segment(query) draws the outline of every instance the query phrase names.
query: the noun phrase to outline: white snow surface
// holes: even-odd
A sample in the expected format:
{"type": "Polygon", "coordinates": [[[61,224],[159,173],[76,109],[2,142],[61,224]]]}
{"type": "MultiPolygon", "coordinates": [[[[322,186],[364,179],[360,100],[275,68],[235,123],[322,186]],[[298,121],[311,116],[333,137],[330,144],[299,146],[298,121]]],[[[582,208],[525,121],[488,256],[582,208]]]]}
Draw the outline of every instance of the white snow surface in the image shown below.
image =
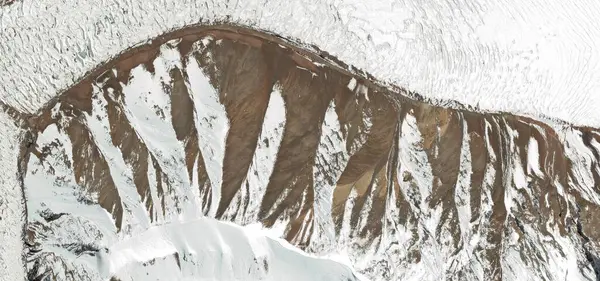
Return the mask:
{"type": "Polygon", "coordinates": [[[21,240],[23,223],[24,207],[21,201],[22,196],[18,177],[17,164],[19,149],[20,135],[22,131],[13,123],[8,115],[0,110],[0,132],[2,132],[2,137],[0,143],[0,248],[0,280],[25,280],[24,265],[22,261],[21,256],[23,245],[21,240]]]}
{"type": "MultiPolygon", "coordinates": [[[[253,158],[245,180],[241,186],[247,188],[241,188],[234,199],[236,201],[228,207],[228,213],[234,214],[238,206],[243,205],[242,198],[248,195],[250,199],[242,214],[236,218],[235,222],[241,225],[248,225],[255,224],[258,219],[258,211],[260,207],[261,201],[266,191],[269,179],[273,172],[284,131],[286,120],[284,102],[279,84],[275,84],[269,99],[269,103],[265,114],[264,121],[253,158]]],[[[279,236],[282,236],[285,229],[285,224],[279,221],[274,228],[279,230],[279,236]]]]}
{"type": "MultiPolygon", "coordinates": [[[[152,227],[140,234],[112,245],[108,253],[99,257],[109,261],[105,271],[118,276],[127,281],[132,277],[143,277],[135,280],[144,280],[144,273],[157,269],[141,265],[153,258],[162,258],[177,253],[183,260],[181,269],[157,271],[152,277],[161,280],[312,280],[353,280],[357,277],[348,266],[328,259],[311,256],[296,248],[283,239],[272,238],[260,229],[244,228],[232,223],[220,222],[206,217],[187,222],[178,222],[152,227]]],[[[158,268],[168,268],[163,265],[158,268]]]]}
{"type": "Polygon", "coordinates": [[[222,170],[225,152],[225,145],[229,124],[226,114],[225,107],[220,103],[218,93],[211,85],[207,76],[203,74],[195,59],[189,59],[189,63],[187,70],[191,78],[189,88],[192,93],[192,97],[194,100],[196,124],[202,155],[206,155],[205,160],[208,175],[211,181],[212,195],[212,200],[210,212],[211,217],[216,213],[219,204],[222,180],[222,170]]]}
{"type": "Polygon", "coordinates": [[[477,107],[481,110],[514,112],[529,115],[556,118],[579,124],[600,125],[600,53],[596,52],[600,41],[600,30],[596,24],[600,9],[600,2],[591,0],[544,0],[522,1],[515,0],[441,1],[385,0],[367,3],[359,0],[270,1],[208,0],[141,1],[22,0],[0,9],[0,99],[26,111],[34,111],[61,89],[65,89],[84,73],[129,47],[168,31],[188,25],[222,20],[269,31],[315,45],[349,64],[369,72],[383,81],[405,87],[440,102],[452,100],[477,107]]]}

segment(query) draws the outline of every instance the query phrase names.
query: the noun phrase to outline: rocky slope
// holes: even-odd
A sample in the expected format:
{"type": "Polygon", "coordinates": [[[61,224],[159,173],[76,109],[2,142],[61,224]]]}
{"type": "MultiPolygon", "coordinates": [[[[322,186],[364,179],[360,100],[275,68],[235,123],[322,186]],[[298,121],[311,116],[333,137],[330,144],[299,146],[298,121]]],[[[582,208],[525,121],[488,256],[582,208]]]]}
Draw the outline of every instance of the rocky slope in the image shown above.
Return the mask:
{"type": "MultiPolygon", "coordinates": [[[[600,274],[598,255],[600,231],[597,226],[600,134],[597,130],[543,122],[508,114],[487,114],[443,108],[407,98],[402,90],[381,87],[370,78],[353,72],[325,54],[299,48],[276,36],[235,27],[218,26],[209,28],[195,27],[174,32],[121,54],[60,95],[34,116],[11,113],[29,131],[21,147],[20,168],[28,213],[25,238],[28,277],[33,280],[126,280],[143,272],[174,270],[192,279],[204,256],[195,250],[208,246],[199,242],[203,227],[185,227],[186,223],[205,216],[247,227],[258,223],[305,251],[320,257],[335,254],[348,256],[354,269],[373,280],[596,280],[600,274]],[[140,238],[152,249],[154,241],[180,241],[167,251],[116,264],[128,241],[140,238]]],[[[270,279],[269,262],[258,261],[248,269],[249,279],[270,279]]],[[[325,280],[357,278],[346,273],[325,280]]],[[[228,249],[235,257],[237,247],[228,249]]]]}

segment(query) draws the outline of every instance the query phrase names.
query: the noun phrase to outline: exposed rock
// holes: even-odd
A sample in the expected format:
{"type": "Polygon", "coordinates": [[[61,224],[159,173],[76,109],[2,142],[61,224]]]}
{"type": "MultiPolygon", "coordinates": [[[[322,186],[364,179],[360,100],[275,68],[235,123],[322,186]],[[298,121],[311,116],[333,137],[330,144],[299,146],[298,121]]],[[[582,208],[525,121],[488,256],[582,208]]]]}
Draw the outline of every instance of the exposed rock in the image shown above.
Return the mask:
{"type": "MultiPolygon", "coordinates": [[[[598,226],[600,134],[596,129],[559,126],[509,114],[486,114],[448,109],[408,99],[401,90],[391,90],[346,71],[330,60],[300,49],[270,35],[234,27],[196,28],[170,33],[145,46],[132,49],[97,69],[32,117],[25,118],[34,143],[21,155],[26,167],[23,183],[28,198],[30,246],[28,274],[32,279],[50,276],[56,280],[85,280],[73,277],[116,279],[87,264],[73,263],[72,256],[53,251],[56,246],[77,256],[100,251],[110,238],[134,235],[138,230],[182,218],[195,218],[204,215],[245,225],[260,222],[265,228],[284,229],[281,236],[304,250],[320,254],[346,250],[355,268],[372,279],[393,280],[417,279],[422,280],[522,280],[598,279],[600,230],[598,226]],[[47,196],[62,196],[63,203],[50,202],[47,196]],[[98,206],[104,209],[112,218],[101,217],[98,206]]],[[[188,262],[185,252],[163,258],[160,263],[175,262],[180,271],[188,262]]],[[[261,272],[270,270],[266,260],[256,262],[261,272]]]]}

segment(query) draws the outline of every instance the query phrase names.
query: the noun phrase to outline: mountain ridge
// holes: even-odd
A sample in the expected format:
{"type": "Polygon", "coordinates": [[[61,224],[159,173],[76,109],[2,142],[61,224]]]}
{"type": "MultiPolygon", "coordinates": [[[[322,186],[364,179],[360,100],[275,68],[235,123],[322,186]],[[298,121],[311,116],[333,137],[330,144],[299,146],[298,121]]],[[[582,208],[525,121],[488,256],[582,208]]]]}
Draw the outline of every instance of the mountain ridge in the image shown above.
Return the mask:
{"type": "MultiPolygon", "coordinates": [[[[74,187],[78,204],[99,205],[112,216],[114,229],[100,229],[101,236],[113,231],[131,235],[158,222],[205,216],[243,224],[261,222],[266,228],[285,228],[282,236],[296,246],[318,254],[345,247],[356,269],[374,279],[423,278],[433,280],[441,278],[511,280],[523,273],[535,279],[558,279],[559,272],[583,279],[597,277],[597,238],[593,215],[600,201],[597,194],[599,133],[594,129],[573,127],[558,129],[530,118],[503,114],[486,114],[445,108],[417,101],[321,62],[309,54],[256,36],[252,30],[211,30],[142,47],[135,56],[118,58],[68,90],[34,116],[25,117],[32,139],[23,144],[24,187],[34,199],[42,186],[26,179],[42,174],[60,184],[74,187]],[[571,268],[552,268],[568,260],[571,268]],[[433,264],[444,263],[443,273],[433,264]]],[[[48,199],[43,197],[30,201],[27,231],[29,249],[28,272],[37,277],[48,261],[48,253],[38,249],[50,248],[67,233],[48,238],[47,234],[56,231],[47,224],[75,215],[42,208],[48,199]]],[[[94,216],[79,219],[84,230],[94,216]]]]}

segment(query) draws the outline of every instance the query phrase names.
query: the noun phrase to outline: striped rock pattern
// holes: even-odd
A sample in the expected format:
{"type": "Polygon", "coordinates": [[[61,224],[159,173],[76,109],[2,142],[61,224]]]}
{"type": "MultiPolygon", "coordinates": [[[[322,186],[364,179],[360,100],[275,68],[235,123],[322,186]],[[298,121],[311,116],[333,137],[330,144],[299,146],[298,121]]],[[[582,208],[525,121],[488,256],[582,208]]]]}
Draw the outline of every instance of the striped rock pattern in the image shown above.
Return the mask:
{"type": "MultiPolygon", "coordinates": [[[[95,70],[36,114],[22,118],[29,132],[21,148],[21,169],[28,210],[26,235],[28,274],[31,280],[80,280],[125,279],[126,273],[107,270],[106,246],[158,225],[206,216],[246,226],[261,224],[300,248],[315,255],[346,254],[355,270],[374,280],[525,280],[592,280],[600,276],[598,211],[600,204],[600,131],[541,121],[519,116],[449,109],[407,98],[404,90],[382,87],[370,78],[350,72],[343,63],[289,43],[280,38],[251,30],[230,27],[196,28],[177,31],[126,52],[95,70]]],[[[193,252],[178,252],[159,260],[143,261],[143,267],[170,262],[180,270],[200,262],[193,252]]]]}

